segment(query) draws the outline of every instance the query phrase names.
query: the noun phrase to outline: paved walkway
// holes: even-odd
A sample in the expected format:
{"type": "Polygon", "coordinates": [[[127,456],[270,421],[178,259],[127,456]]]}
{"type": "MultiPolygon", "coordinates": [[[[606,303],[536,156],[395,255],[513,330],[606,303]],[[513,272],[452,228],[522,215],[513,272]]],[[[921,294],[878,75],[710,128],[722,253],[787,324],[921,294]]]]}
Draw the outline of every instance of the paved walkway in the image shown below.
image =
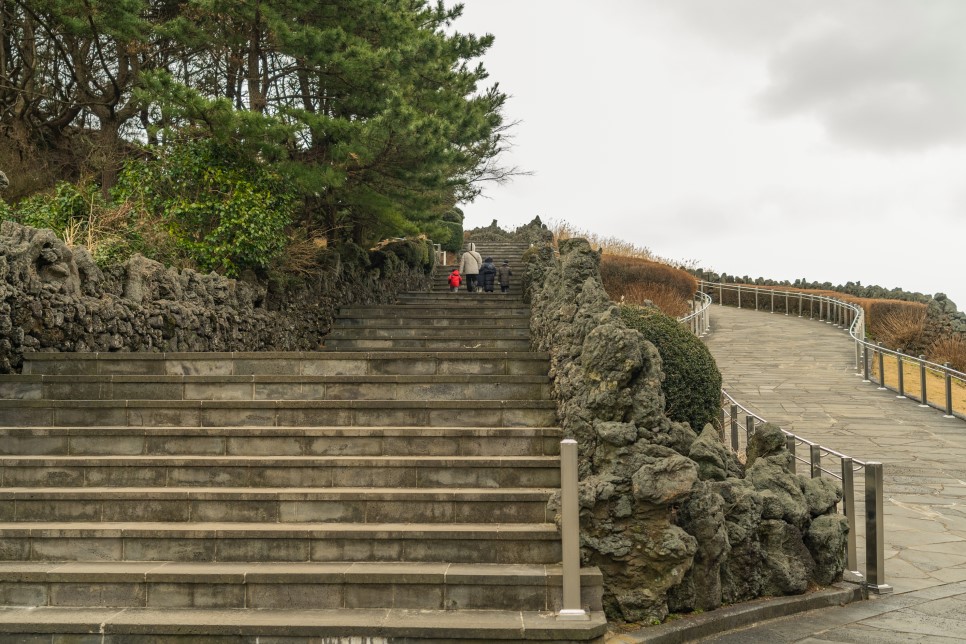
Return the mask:
{"type": "Polygon", "coordinates": [[[854,368],[854,346],[845,331],[820,321],[714,305],[711,318],[712,333],[706,340],[724,377],[724,387],[746,407],[789,430],[860,460],[884,462],[886,533],[886,583],[893,585],[896,594],[845,607],[825,610],[718,637],[714,642],[966,642],[966,529],[966,421],[943,418],[942,414],[864,382],[854,368]]]}

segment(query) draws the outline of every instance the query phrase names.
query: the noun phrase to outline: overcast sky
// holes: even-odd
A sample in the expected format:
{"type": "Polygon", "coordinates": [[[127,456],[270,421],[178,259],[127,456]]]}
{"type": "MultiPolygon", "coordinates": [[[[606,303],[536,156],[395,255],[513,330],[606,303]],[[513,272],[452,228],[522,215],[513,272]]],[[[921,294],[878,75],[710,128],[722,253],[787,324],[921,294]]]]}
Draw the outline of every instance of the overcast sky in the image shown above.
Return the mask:
{"type": "Polygon", "coordinates": [[[646,246],[658,255],[734,274],[843,283],[849,280],[928,293],[943,292],[965,309],[966,176],[966,0],[464,0],[464,14],[454,27],[464,32],[495,34],[497,42],[483,61],[493,80],[512,96],[505,113],[520,124],[515,128],[515,147],[505,161],[535,173],[487,190],[486,197],[464,207],[467,229],[496,220],[510,229],[538,216],[646,246]]]}

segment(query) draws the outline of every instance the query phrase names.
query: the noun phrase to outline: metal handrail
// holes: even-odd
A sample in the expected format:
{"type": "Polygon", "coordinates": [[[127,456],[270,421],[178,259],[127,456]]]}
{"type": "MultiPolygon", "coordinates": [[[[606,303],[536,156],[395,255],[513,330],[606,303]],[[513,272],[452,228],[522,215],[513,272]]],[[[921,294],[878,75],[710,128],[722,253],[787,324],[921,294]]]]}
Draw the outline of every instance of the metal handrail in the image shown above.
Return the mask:
{"type": "MultiPolygon", "coordinates": [[[[865,470],[865,495],[866,559],[864,582],[867,589],[880,594],[889,593],[893,588],[885,583],[884,546],[883,480],[881,463],[854,459],[842,453],[814,442],[779,427],[786,438],[786,447],[792,456],[791,467],[794,474],[798,462],[808,464],[811,477],[816,478],[827,475],[841,481],[843,492],[843,513],[849,525],[847,541],[846,564],[851,572],[859,577],[857,554],[855,472],[865,470]],[[840,459],[840,473],[822,467],[822,455],[840,459]],[[797,448],[800,444],[808,446],[809,455],[807,459],[797,455],[797,448]]],[[[722,388],[722,405],[720,421],[721,438],[724,443],[726,427],[730,427],[730,441],[732,449],[738,454],[741,450],[739,417],[742,412],[745,417],[745,447],[758,426],[767,422],[764,418],[742,405],[722,388]]],[[[852,308],[839,307],[835,313],[843,323],[851,316],[850,330],[864,327],[864,312],[859,308],[840,302],[852,308]]],[[[815,298],[832,315],[834,299],[826,296],[808,296],[815,298]]],[[[774,295],[786,296],[786,315],[789,315],[788,299],[793,293],[789,291],[771,291],[771,311],[774,312],[774,295]]],[[[695,326],[691,320],[693,314],[678,320],[688,324],[694,333],[695,326]]],[[[806,294],[794,293],[799,298],[799,316],[802,311],[801,305],[806,294]]],[[[719,304],[722,300],[724,285],[714,285],[723,287],[719,294],[719,304]]],[[[740,306],[740,285],[736,285],[739,293],[738,302],[740,306]]],[[[756,309],[760,295],[756,292],[756,309]]],[[[706,283],[701,281],[702,294],[706,283]]]]}
{"type": "Polygon", "coordinates": [[[683,324],[687,324],[695,335],[702,336],[710,331],[710,319],[709,314],[712,303],[712,298],[705,293],[699,290],[695,294],[690,304],[692,311],[687,315],[677,320],[683,324]]]}
{"type": "Polygon", "coordinates": [[[770,301],[769,311],[774,314],[776,296],[785,300],[785,315],[790,315],[793,301],[798,303],[798,317],[804,317],[805,303],[809,303],[808,312],[810,318],[822,320],[840,326],[848,326],[848,331],[855,344],[855,368],[863,372],[864,381],[877,383],[882,389],[894,390],[900,398],[912,398],[922,404],[943,411],[946,418],[958,418],[966,420],[966,409],[959,411],[953,407],[952,384],[954,380],[966,387],[966,373],[953,369],[949,363],[941,364],[929,361],[923,356],[914,356],[898,350],[889,349],[867,339],[864,309],[856,304],[825,295],[814,294],[803,291],[791,291],[761,287],[757,285],[716,283],[699,280],[700,292],[710,291],[709,296],[717,290],[719,306],[724,304],[724,292],[735,292],[737,308],[742,308],[742,292],[753,294],[755,310],[759,310],[762,293],[768,294],[770,301]],[[941,404],[930,400],[927,393],[925,375],[927,370],[937,374],[944,380],[944,399],[941,404]],[[910,363],[917,365],[920,372],[920,390],[918,395],[909,395],[904,386],[903,365],[910,363]],[[888,355],[896,358],[897,386],[886,385],[883,357],[888,355]],[[878,362],[878,380],[871,371],[870,364],[873,360],[878,362]]]}

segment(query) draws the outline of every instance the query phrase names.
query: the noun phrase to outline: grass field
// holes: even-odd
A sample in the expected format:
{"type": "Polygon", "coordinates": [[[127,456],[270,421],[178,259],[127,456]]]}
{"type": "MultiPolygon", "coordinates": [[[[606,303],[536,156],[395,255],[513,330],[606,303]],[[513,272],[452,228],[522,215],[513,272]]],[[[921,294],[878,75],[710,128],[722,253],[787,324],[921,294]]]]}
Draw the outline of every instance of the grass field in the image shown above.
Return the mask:
{"type": "MultiPolygon", "coordinates": [[[[926,369],[926,399],[932,404],[945,408],[946,400],[944,375],[940,372],[926,369]]],[[[921,386],[920,369],[917,363],[903,360],[903,385],[904,393],[908,398],[921,401],[921,386]]],[[[966,382],[952,379],[952,402],[954,412],[966,416],[966,382]]],[[[883,358],[883,367],[885,378],[885,386],[898,390],[898,369],[896,356],[885,354],[883,358]]],[[[874,379],[878,381],[878,356],[874,353],[870,359],[870,372],[874,379]]]]}

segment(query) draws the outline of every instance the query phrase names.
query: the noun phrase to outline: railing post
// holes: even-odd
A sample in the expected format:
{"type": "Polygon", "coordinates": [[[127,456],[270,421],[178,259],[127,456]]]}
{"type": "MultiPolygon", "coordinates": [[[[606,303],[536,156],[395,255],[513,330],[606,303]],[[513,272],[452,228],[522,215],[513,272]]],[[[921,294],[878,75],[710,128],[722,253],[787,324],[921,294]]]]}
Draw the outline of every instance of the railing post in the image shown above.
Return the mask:
{"type": "Polygon", "coordinates": [[[799,296],[799,303],[798,316],[799,318],[803,317],[803,295],[800,291],[799,296]]]}
{"type": "Polygon", "coordinates": [[[580,591],[579,514],[578,493],[577,443],[574,439],[563,439],[560,444],[561,478],[561,522],[562,544],[562,607],[557,616],[558,620],[568,621],[589,620],[589,615],[581,608],[580,591]]]}
{"type": "Polygon", "coordinates": [[[736,284],[737,292],[737,308],[741,309],[741,288],[740,284],[736,284]]]}
{"type": "Polygon", "coordinates": [[[732,447],[735,452],[739,452],[738,429],[738,405],[734,404],[731,407],[730,429],[732,447]]]}
{"type": "Polygon", "coordinates": [[[755,297],[755,310],[758,311],[759,309],[759,288],[755,287],[754,291],[755,297]]]}
{"type": "Polygon", "coordinates": [[[855,499],[853,462],[851,457],[842,457],[841,462],[841,468],[844,510],[849,529],[847,547],[847,568],[854,573],[858,572],[858,567],[856,547],[857,543],[855,509],[855,499]]]}
{"type": "Polygon", "coordinates": [[[863,341],[862,344],[863,366],[863,382],[867,383],[871,382],[870,377],[870,368],[869,361],[870,363],[869,348],[868,343],[863,341]]]}
{"type": "Polygon", "coordinates": [[[786,448],[790,455],[790,473],[794,475],[797,469],[796,448],[796,437],[793,435],[786,435],[786,448]]]}
{"type": "Polygon", "coordinates": [[[814,296],[810,296],[810,319],[814,319],[814,303],[815,301],[814,296]]]}
{"type": "Polygon", "coordinates": [[[721,443],[725,444],[726,411],[723,405],[720,410],[720,415],[719,436],[721,443]]]}
{"type": "Polygon", "coordinates": [[[946,405],[945,418],[953,418],[955,417],[953,409],[952,396],[952,382],[950,370],[951,366],[949,362],[944,362],[945,399],[946,405]]]}
{"type": "Polygon", "coordinates": [[[821,445],[810,445],[810,478],[821,478],[821,445]]]}
{"type": "Polygon", "coordinates": [[[904,373],[902,357],[903,353],[903,349],[898,349],[897,356],[898,388],[898,393],[897,398],[905,399],[906,397],[904,393],[904,373]]]}
{"type": "Polygon", "coordinates": [[[882,390],[886,389],[884,378],[884,354],[882,350],[883,346],[882,341],[877,344],[877,351],[879,371],[878,376],[879,385],[878,389],[882,390]]]}
{"type": "Polygon", "coordinates": [[[786,290],[785,295],[785,314],[787,317],[790,313],[789,304],[789,294],[786,290]]]}
{"type": "Polygon", "coordinates": [[[719,306],[723,306],[723,282],[719,284],[719,306]]]}
{"type": "Polygon", "coordinates": [[[884,518],[883,495],[883,467],[881,463],[875,462],[868,462],[865,466],[865,499],[866,521],[866,585],[869,590],[878,594],[892,593],[892,587],[885,583],[884,556],[884,518]]]}
{"type": "Polygon", "coordinates": [[[750,441],[755,428],[755,418],[752,415],[746,416],[746,450],[748,444],[750,441]]]}
{"type": "Polygon", "coordinates": [[[927,372],[925,364],[926,355],[919,355],[920,379],[920,407],[928,407],[927,392],[927,372]]]}

